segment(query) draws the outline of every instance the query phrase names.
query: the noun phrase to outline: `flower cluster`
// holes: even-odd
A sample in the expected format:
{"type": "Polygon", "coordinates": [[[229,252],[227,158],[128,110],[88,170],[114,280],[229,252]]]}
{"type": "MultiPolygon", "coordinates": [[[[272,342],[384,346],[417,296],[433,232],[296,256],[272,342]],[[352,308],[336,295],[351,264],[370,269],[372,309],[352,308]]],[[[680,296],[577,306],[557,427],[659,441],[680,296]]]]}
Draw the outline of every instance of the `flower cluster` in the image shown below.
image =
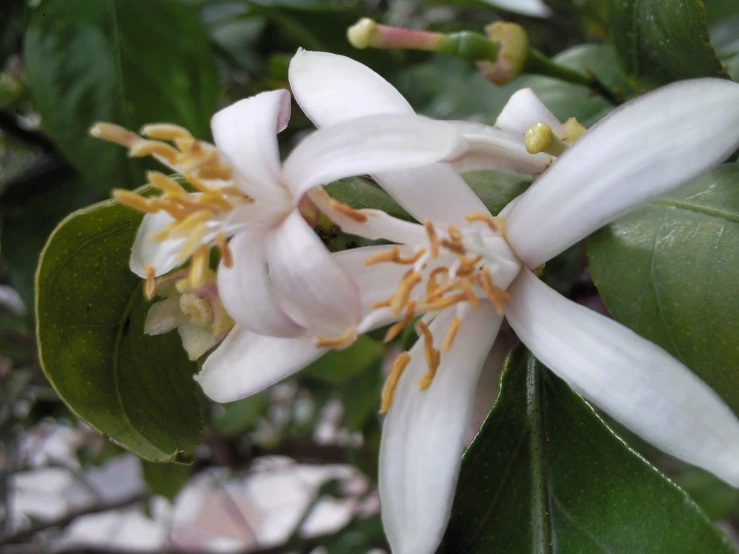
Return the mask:
{"type": "Polygon", "coordinates": [[[216,146],[196,140],[182,128],[165,124],[146,126],[140,136],[115,126],[98,123],[92,134],[125,145],[132,156],[152,155],[182,177],[179,181],[153,171],[148,180],[160,195],[116,191],[118,201],[146,213],[132,250],[131,269],[147,281],[146,293],[166,298],[151,307],[146,331],[163,332],[177,327],[192,359],[216,345],[196,377],[208,397],[223,403],[252,395],[299,370],[332,348],[346,348],[362,333],[385,326],[388,341],[412,324],[421,338],[397,358],[379,400],[384,419],[379,480],[383,520],[393,553],[414,554],[434,553],[447,522],[478,378],[504,319],[537,358],[587,399],[658,447],[739,486],[739,422],[718,395],[676,359],[618,323],[562,297],[536,277],[544,263],[620,215],[699,176],[719,163],[739,146],[739,84],[705,78],[672,84],[626,104],[586,131],[574,119],[561,124],[528,88],[514,94],[493,126],[467,122],[440,122],[417,116],[399,92],[372,70],[344,56],[299,50],[290,64],[289,79],[295,100],[319,130],[306,137],[281,164],[275,135],[288,124],[291,97],[287,91],[265,92],[219,111],[211,123],[216,146]],[[321,186],[343,177],[368,174],[418,221],[408,222],[371,209],[356,210],[331,198],[321,186]],[[460,177],[461,172],[496,168],[535,176],[533,185],[499,214],[492,214],[460,177]],[[387,243],[330,253],[310,227],[319,211],[348,233],[387,243]]]}

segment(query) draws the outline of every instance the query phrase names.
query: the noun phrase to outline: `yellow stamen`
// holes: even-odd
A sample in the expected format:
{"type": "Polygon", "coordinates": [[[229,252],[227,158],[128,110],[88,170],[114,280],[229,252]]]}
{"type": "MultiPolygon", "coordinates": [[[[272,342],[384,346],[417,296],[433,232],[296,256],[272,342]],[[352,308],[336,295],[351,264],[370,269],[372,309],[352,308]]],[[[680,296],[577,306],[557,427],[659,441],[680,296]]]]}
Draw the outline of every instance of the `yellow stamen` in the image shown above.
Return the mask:
{"type": "Polygon", "coordinates": [[[412,290],[422,279],[421,275],[412,270],[410,270],[403,278],[399,284],[390,304],[390,314],[395,317],[398,316],[408,303],[412,290]]]}
{"type": "Polygon", "coordinates": [[[428,238],[430,246],[430,256],[435,259],[438,255],[440,242],[439,241],[438,236],[432,223],[429,219],[424,219],[424,227],[426,231],[428,238]]]}
{"type": "Polygon", "coordinates": [[[213,208],[220,208],[229,213],[233,209],[233,205],[229,201],[224,198],[217,192],[210,192],[208,193],[204,193],[200,196],[196,198],[195,203],[213,208]]]}
{"type": "Polygon", "coordinates": [[[394,247],[389,250],[375,254],[365,259],[364,264],[368,266],[384,262],[392,262],[398,257],[399,253],[399,247],[394,247]]]}
{"type": "Polygon", "coordinates": [[[232,179],[233,175],[233,169],[224,165],[214,167],[208,167],[200,168],[199,171],[200,176],[205,179],[224,180],[228,180],[232,179]]]}
{"type": "Polygon", "coordinates": [[[455,316],[451,321],[449,326],[442,340],[441,349],[440,347],[441,352],[447,352],[451,347],[459,329],[461,323],[461,319],[459,317],[455,316]]]}
{"type": "Polygon", "coordinates": [[[466,254],[466,250],[462,244],[456,243],[451,241],[447,239],[441,239],[441,245],[454,253],[462,255],[466,254]]]}
{"type": "Polygon", "coordinates": [[[508,302],[509,298],[507,292],[494,285],[489,269],[487,267],[483,269],[482,274],[478,275],[478,281],[483,288],[488,298],[494,306],[497,312],[502,315],[504,312],[504,302],[508,302]]]}
{"type": "Polygon", "coordinates": [[[440,354],[438,350],[433,347],[433,337],[431,332],[427,325],[422,321],[417,321],[417,328],[423,336],[424,344],[424,355],[428,370],[417,383],[420,390],[425,391],[431,384],[435,376],[439,366],[440,360],[440,354]]]}
{"type": "Polygon", "coordinates": [[[402,352],[396,359],[382,389],[380,413],[383,414],[387,412],[392,403],[394,392],[401,377],[411,359],[410,355],[406,352],[402,352]]]}
{"type": "Polygon", "coordinates": [[[463,287],[469,303],[473,306],[475,310],[479,310],[481,307],[479,300],[474,292],[472,287],[473,283],[473,278],[469,276],[463,279],[463,287]]]}
{"type": "Polygon", "coordinates": [[[124,205],[140,212],[147,213],[155,213],[160,210],[153,204],[151,200],[130,191],[123,189],[115,189],[113,192],[113,196],[115,200],[124,205]]]}
{"type": "MultiPolygon", "coordinates": [[[[215,192],[215,189],[213,189],[207,185],[197,176],[192,173],[184,173],[183,175],[186,180],[197,190],[201,192],[208,193],[215,192]]],[[[222,190],[217,191],[222,193],[222,190]]]]}
{"type": "Polygon", "coordinates": [[[334,199],[330,199],[329,202],[331,207],[338,212],[358,222],[362,223],[366,222],[368,218],[366,214],[359,210],[354,209],[348,205],[340,202],[334,199]]]}
{"type": "MultiPolygon", "coordinates": [[[[446,275],[448,272],[448,268],[445,266],[440,266],[431,271],[429,275],[426,288],[427,300],[432,295],[433,295],[440,285],[438,284],[436,279],[437,275],[442,274],[446,275]]],[[[443,286],[447,282],[445,278],[441,285],[443,286]]]]}
{"type": "Polygon", "coordinates": [[[171,164],[175,164],[176,161],[179,154],[177,150],[169,144],[159,141],[142,139],[130,147],[129,154],[132,157],[143,157],[151,155],[158,155],[162,157],[171,164]]]}
{"type": "Polygon", "coordinates": [[[154,296],[156,288],[155,271],[154,267],[150,265],[146,265],[144,268],[145,277],[144,292],[145,297],[148,301],[154,296]]]}
{"type": "Polygon", "coordinates": [[[414,263],[420,259],[422,255],[426,252],[426,248],[421,248],[412,255],[408,257],[404,258],[398,255],[393,261],[398,264],[403,265],[409,265],[414,263]]]}
{"type": "Polygon", "coordinates": [[[194,289],[200,288],[204,284],[209,266],[209,247],[206,245],[202,245],[197,248],[192,256],[188,276],[190,287],[194,289]]]}
{"type": "Polygon", "coordinates": [[[232,253],[229,246],[223,233],[218,233],[215,240],[220,253],[222,261],[226,268],[231,268],[233,264],[233,258],[232,253]]]}
{"type": "Polygon", "coordinates": [[[388,307],[392,304],[391,303],[392,298],[391,298],[378,302],[372,304],[371,307],[374,310],[388,307]]]}
{"type": "Polygon", "coordinates": [[[146,125],[140,130],[141,135],[154,139],[169,140],[174,140],[179,138],[192,139],[191,133],[186,129],[177,125],[169,123],[155,123],[146,125]]]}
{"type": "Polygon", "coordinates": [[[200,210],[190,214],[182,219],[173,221],[164,228],[150,236],[150,241],[159,242],[166,240],[169,236],[187,235],[192,228],[208,220],[212,214],[207,210],[200,210]]]}
{"type": "Polygon", "coordinates": [[[341,335],[333,337],[319,336],[314,339],[314,342],[317,347],[325,347],[337,349],[342,349],[348,347],[356,340],[357,334],[357,329],[354,327],[350,327],[341,335]]]}
{"type": "Polygon", "coordinates": [[[176,258],[177,263],[183,263],[196,251],[202,241],[202,239],[206,232],[206,227],[205,223],[198,223],[193,226],[189,237],[183,245],[176,258]]]}
{"type": "Polygon", "coordinates": [[[98,122],[89,130],[90,136],[118,144],[127,148],[131,148],[135,144],[141,140],[139,136],[132,132],[116,124],[102,122],[98,122]]]}
{"type": "Polygon", "coordinates": [[[494,219],[488,214],[483,213],[479,212],[474,212],[466,215],[465,220],[471,223],[476,221],[485,223],[489,227],[491,231],[496,232],[498,231],[498,227],[494,219]]]}
{"type": "Polygon", "coordinates": [[[402,320],[399,321],[389,328],[383,340],[386,344],[387,343],[393,340],[398,336],[405,326],[411,322],[415,314],[415,302],[412,301],[407,304],[406,312],[402,320]]]}
{"type": "Polygon", "coordinates": [[[147,178],[150,184],[159,189],[166,194],[175,196],[185,194],[187,194],[184,188],[173,179],[158,171],[149,171],[147,174],[147,178]]]}
{"type": "Polygon", "coordinates": [[[417,306],[419,311],[438,311],[461,302],[463,302],[468,300],[466,293],[458,293],[458,294],[441,298],[433,301],[421,303],[417,306]]]}
{"type": "Polygon", "coordinates": [[[450,238],[453,243],[458,245],[462,245],[462,235],[460,229],[457,225],[448,225],[448,231],[450,238]]]}

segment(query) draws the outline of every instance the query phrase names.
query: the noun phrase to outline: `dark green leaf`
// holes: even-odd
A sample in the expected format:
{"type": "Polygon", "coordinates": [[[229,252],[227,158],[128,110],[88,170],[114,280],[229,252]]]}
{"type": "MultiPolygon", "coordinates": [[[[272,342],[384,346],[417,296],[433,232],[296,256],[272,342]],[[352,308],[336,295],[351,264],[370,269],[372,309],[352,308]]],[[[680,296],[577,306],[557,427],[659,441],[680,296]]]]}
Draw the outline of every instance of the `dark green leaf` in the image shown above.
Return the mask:
{"type": "Polygon", "coordinates": [[[615,553],[726,554],[734,552],[728,540],[714,527],[690,498],[625,445],[580,397],[573,393],[566,384],[547,371],[522,347],[509,357],[496,405],[465,455],[450,522],[441,551],[451,553],[546,554],[615,553]]]}
{"type": "Polygon", "coordinates": [[[608,0],[610,26],[614,44],[624,71],[643,86],[650,88],[678,80],[701,77],[726,76],[711,44],[707,28],[704,8],[700,0],[685,0],[678,2],[671,0],[608,0]]]}
{"type": "Polygon", "coordinates": [[[365,335],[360,335],[358,339],[348,348],[344,350],[334,350],[330,351],[304,369],[301,375],[309,376],[332,383],[340,383],[363,372],[385,354],[385,348],[384,344],[365,335]]]}
{"type": "Polygon", "coordinates": [[[60,396],[76,415],[129,450],[148,460],[161,461],[185,458],[199,442],[202,425],[196,385],[192,377],[195,367],[187,358],[177,332],[151,337],[142,331],[148,306],[143,296],[141,282],[128,268],[128,258],[141,215],[112,201],[106,201],[74,213],[64,220],[51,236],[41,256],[37,276],[36,316],[40,359],[46,375],[60,396]]]}
{"type": "Polygon", "coordinates": [[[589,261],[592,277],[613,317],[676,356],[710,385],[739,413],[739,359],[737,353],[739,289],[736,285],[736,269],[739,265],[739,164],[727,164],[669,195],[629,214],[593,236],[588,242],[589,261]]]}
{"type": "Polygon", "coordinates": [[[171,501],[180,491],[190,476],[191,472],[190,466],[182,464],[170,463],[155,463],[147,462],[142,460],[141,464],[143,476],[150,494],[164,497],[171,501]]]}
{"type": "Polygon", "coordinates": [[[123,149],[88,136],[88,129],[97,121],[110,121],[134,130],[149,122],[169,121],[183,125],[200,137],[207,137],[208,121],[217,103],[217,84],[206,35],[195,11],[178,0],[150,0],[135,2],[128,0],[45,0],[33,14],[26,34],[24,60],[36,108],[43,118],[43,126],[70,162],[83,174],[105,186],[134,185],[141,182],[140,165],[131,163],[123,149]]]}

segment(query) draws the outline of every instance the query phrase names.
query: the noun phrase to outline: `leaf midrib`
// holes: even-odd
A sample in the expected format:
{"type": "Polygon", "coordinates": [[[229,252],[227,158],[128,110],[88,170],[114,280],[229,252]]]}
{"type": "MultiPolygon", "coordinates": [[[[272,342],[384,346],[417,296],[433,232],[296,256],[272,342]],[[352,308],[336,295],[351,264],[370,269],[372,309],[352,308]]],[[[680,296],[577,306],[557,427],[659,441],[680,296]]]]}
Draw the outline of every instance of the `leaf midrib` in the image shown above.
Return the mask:
{"type": "Polygon", "coordinates": [[[654,204],[667,206],[703,214],[714,217],[721,218],[734,223],[739,223],[739,213],[735,213],[717,208],[710,207],[698,204],[694,204],[683,200],[668,198],[660,198],[654,201],[654,204]]]}

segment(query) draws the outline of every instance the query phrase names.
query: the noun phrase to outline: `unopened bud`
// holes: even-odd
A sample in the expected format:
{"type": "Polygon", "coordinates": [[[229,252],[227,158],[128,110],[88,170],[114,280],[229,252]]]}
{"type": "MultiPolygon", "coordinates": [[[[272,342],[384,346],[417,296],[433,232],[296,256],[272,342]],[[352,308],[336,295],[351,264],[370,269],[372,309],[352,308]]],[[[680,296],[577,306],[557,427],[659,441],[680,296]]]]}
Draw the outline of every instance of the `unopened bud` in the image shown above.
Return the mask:
{"type": "Polygon", "coordinates": [[[498,48],[497,56],[494,62],[480,61],[478,65],[487,79],[498,85],[506,84],[522,72],[527,61],[529,53],[529,42],[525,31],[520,25],[506,22],[496,22],[486,27],[486,32],[491,41],[497,42],[498,48]]]}
{"type": "Polygon", "coordinates": [[[402,49],[432,51],[438,51],[445,38],[443,34],[426,31],[408,29],[377,24],[373,19],[363,18],[347,30],[347,38],[354,48],[363,49],[370,47],[382,49],[402,49]]]}

